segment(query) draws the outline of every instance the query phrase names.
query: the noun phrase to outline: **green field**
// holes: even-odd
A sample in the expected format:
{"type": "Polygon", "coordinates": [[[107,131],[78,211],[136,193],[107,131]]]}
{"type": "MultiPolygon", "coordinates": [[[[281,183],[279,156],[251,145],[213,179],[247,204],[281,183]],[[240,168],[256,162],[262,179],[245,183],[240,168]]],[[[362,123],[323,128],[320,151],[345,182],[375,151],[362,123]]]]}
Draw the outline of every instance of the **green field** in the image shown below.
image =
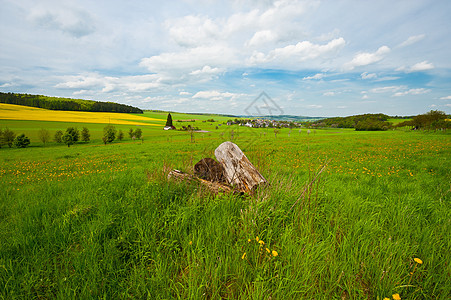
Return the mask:
{"type": "MultiPolygon", "coordinates": [[[[164,299],[178,298],[183,299],[382,299],[398,293],[402,299],[448,299],[451,294],[451,226],[450,181],[451,141],[449,133],[413,131],[360,132],[348,129],[316,130],[282,129],[275,137],[274,130],[218,125],[230,118],[215,116],[172,114],[175,127],[191,124],[209,132],[194,133],[194,143],[189,132],[165,131],[158,127],[143,127],[143,141],[133,141],[128,138],[105,146],[101,141],[104,124],[77,124],[58,122],[0,121],[0,127],[27,134],[32,142],[28,149],[2,148],[0,153],[0,297],[7,299],[47,298],[164,299]],[[214,157],[214,149],[225,140],[234,140],[270,183],[251,196],[221,194],[213,195],[200,186],[168,181],[167,174],[173,167],[191,173],[195,163],[205,157],[214,157]],[[92,136],[92,142],[76,144],[70,147],[52,142],[44,146],[37,138],[37,130],[47,128],[53,135],[56,130],[64,130],[69,126],[88,127],[92,136]],[[325,169],[314,184],[305,188],[325,164],[325,169]],[[196,122],[174,122],[192,119],[196,122]],[[422,264],[415,262],[414,258],[422,259],[422,264]],[[202,122],[212,118],[217,122],[202,122]]],[[[147,112],[143,115],[164,120],[167,113],[147,112]]],[[[126,133],[131,126],[114,125],[126,133]]]]}

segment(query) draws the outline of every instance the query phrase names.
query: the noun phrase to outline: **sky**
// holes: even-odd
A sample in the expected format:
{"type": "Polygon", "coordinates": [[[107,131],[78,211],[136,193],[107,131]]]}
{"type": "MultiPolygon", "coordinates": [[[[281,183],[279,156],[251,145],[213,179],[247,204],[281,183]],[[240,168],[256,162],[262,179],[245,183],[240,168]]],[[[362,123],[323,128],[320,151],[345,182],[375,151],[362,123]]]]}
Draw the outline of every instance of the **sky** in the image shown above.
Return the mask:
{"type": "Polygon", "coordinates": [[[451,114],[451,0],[409,0],[351,0],[307,0],[303,1],[239,0],[220,1],[204,0],[149,1],[89,0],[0,0],[0,91],[117,102],[145,109],[242,115],[251,114],[283,114],[309,116],[347,116],[366,113],[410,116],[436,109],[451,114]]]}

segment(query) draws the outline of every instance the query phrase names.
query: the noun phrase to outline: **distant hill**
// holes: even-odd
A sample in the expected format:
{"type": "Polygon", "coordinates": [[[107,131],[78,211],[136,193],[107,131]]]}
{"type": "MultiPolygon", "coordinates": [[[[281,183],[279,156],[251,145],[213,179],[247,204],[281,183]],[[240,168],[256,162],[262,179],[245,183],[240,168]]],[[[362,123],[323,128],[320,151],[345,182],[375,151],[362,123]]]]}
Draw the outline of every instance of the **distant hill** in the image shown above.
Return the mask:
{"type": "Polygon", "coordinates": [[[54,97],[39,95],[35,95],[15,93],[6,93],[0,92],[0,103],[13,104],[34,107],[52,110],[77,111],[98,112],[136,113],[144,113],[141,109],[132,106],[110,102],[104,102],[89,100],[54,97]]]}
{"type": "Polygon", "coordinates": [[[368,114],[356,115],[345,117],[339,117],[327,118],[313,122],[310,126],[317,127],[321,127],[344,128],[354,128],[357,130],[371,131],[384,130],[388,130],[392,124],[388,122],[389,116],[380,113],[378,114],[368,114]]]}
{"type": "Polygon", "coordinates": [[[309,121],[312,122],[324,119],[324,117],[313,117],[305,116],[285,115],[268,115],[264,116],[240,116],[238,117],[245,118],[258,119],[271,120],[280,121],[299,122],[305,122],[309,121]]]}

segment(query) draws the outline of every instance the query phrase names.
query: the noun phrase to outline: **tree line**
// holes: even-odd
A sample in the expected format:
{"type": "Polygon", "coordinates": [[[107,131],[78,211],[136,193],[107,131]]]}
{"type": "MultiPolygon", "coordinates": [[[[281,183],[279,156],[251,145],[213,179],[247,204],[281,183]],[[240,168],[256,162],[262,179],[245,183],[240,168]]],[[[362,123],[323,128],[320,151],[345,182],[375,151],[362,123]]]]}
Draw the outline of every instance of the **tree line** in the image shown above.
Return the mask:
{"type": "Polygon", "coordinates": [[[0,103],[20,105],[41,108],[51,110],[77,111],[98,112],[136,113],[144,113],[141,109],[128,105],[111,102],[105,102],[89,100],[54,97],[40,95],[36,95],[13,93],[6,93],[0,92],[0,103]]]}
{"type": "MultiPolygon", "coordinates": [[[[69,147],[79,142],[89,142],[91,137],[88,127],[83,127],[81,131],[74,127],[68,127],[64,133],[62,130],[57,130],[53,136],[53,141],[57,143],[64,143],[69,147]]],[[[0,128],[0,149],[3,146],[22,148],[28,147],[30,143],[30,139],[24,134],[16,135],[15,132],[8,128],[4,129],[0,128]]],[[[125,137],[123,130],[116,130],[115,126],[111,125],[107,125],[103,130],[102,140],[105,145],[116,140],[122,141],[125,137]]],[[[45,145],[52,140],[52,138],[49,130],[45,129],[40,129],[38,132],[38,138],[45,145]]],[[[131,128],[128,132],[129,138],[134,141],[137,139],[142,141],[142,131],[139,127],[135,129],[131,128]]]]}
{"type": "Polygon", "coordinates": [[[442,111],[431,111],[430,112],[411,117],[413,119],[393,125],[393,123],[388,121],[390,117],[384,114],[366,114],[343,117],[338,117],[322,119],[309,124],[312,127],[348,128],[353,128],[358,131],[383,131],[396,128],[408,126],[412,127],[412,129],[425,129],[429,130],[431,129],[436,130],[441,129],[445,130],[451,128],[451,123],[448,116],[442,111]]]}

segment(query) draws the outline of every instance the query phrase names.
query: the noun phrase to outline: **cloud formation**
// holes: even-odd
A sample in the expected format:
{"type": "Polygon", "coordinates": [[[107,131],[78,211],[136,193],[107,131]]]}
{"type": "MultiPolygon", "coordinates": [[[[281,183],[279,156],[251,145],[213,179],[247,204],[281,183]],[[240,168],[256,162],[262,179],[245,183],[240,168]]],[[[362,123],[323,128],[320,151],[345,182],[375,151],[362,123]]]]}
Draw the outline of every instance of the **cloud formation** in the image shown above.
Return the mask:
{"type": "Polygon", "coordinates": [[[345,64],[345,69],[351,70],[357,67],[365,66],[368,65],[373,64],[380,61],[391,51],[389,47],[387,46],[381,46],[378,50],[372,53],[368,52],[357,53],[351,61],[345,64]]]}

